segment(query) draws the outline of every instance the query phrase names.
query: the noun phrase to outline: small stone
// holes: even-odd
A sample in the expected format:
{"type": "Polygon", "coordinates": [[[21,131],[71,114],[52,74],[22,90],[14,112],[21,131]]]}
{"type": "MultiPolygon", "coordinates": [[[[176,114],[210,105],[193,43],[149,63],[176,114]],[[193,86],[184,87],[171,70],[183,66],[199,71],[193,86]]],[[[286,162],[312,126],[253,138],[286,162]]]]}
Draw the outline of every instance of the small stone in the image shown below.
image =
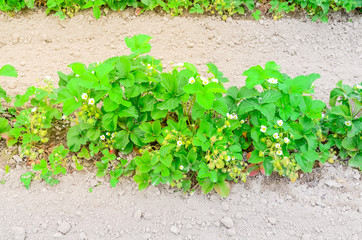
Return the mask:
{"type": "Polygon", "coordinates": [[[317,240],[323,240],[324,239],[323,236],[318,236],[314,239],[317,240]]]}
{"type": "Polygon", "coordinates": [[[269,217],[268,220],[268,222],[272,224],[273,225],[277,224],[276,223],[276,219],[271,217],[269,217]]]}
{"type": "Polygon", "coordinates": [[[227,202],[223,202],[221,203],[221,207],[224,211],[228,211],[230,208],[228,203],[227,202]]]}
{"type": "Polygon", "coordinates": [[[235,228],[231,228],[227,230],[227,234],[228,236],[232,236],[236,235],[236,231],[235,228]]]}
{"type": "Polygon", "coordinates": [[[153,218],[153,214],[150,212],[146,212],[143,214],[143,218],[147,220],[151,220],[153,218]]]}
{"type": "Polygon", "coordinates": [[[17,163],[21,163],[23,161],[21,157],[18,155],[14,155],[13,158],[17,163]]]}
{"type": "Polygon", "coordinates": [[[359,206],[358,212],[362,213],[362,205],[360,208],[359,206]]]}
{"type": "Polygon", "coordinates": [[[85,233],[83,232],[82,231],[79,235],[81,240],[85,240],[88,239],[85,233]]]}
{"type": "Polygon", "coordinates": [[[232,219],[229,217],[223,217],[225,218],[221,219],[221,223],[225,226],[230,229],[230,228],[234,227],[234,223],[232,219]]]}
{"type": "Polygon", "coordinates": [[[180,231],[178,227],[174,225],[173,224],[170,228],[170,231],[175,234],[179,234],[180,231]]]}
{"type": "Polygon", "coordinates": [[[26,236],[26,232],[24,228],[20,227],[14,227],[13,230],[13,234],[14,238],[12,239],[17,240],[24,240],[26,236]]]}
{"type": "Polygon", "coordinates": [[[342,186],[342,184],[335,182],[337,181],[332,180],[328,180],[324,183],[329,187],[334,188],[341,188],[342,186]]]}
{"type": "Polygon", "coordinates": [[[63,222],[59,225],[58,230],[59,232],[65,235],[67,233],[71,230],[71,224],[67,222],[63,222]]]}
{"type": "Polygon", "coordinates": [[[310,240],[311,239],[311,235],[309,234],[305,234],[302,236],[302,240],[310,240]]]}
{"type": "Polygon", "coordinates": [[[142,216],[142,211],[141,210],[137,210],[135,211],[133,216],[136,221],[140,221],[142,216]]]}

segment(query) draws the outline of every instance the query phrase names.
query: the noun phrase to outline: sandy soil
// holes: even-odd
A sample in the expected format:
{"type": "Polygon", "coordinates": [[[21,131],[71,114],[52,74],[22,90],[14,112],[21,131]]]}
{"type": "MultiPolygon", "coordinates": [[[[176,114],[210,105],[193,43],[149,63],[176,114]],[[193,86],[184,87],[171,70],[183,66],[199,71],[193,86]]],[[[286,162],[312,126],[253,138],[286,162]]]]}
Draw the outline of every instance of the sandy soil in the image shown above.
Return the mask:
{"type": "MultiPolygon", "coordinates": [[[[134,182],[124,178],[115,189],[111,189],[106,179],[94,178],[95,172],[75,173],[62,177],[59,185],[51,187],[42,182],[35,181],[28,192],[21,184],[18,177],[28,170],[19,165],[7,175],[0,169],[0,180],[5,180],[6,184],[0,184],[0,240],[15,239],[183,239],[338,239],[362,239],[362,186],[361,175],[358,171],[337,164],[324,166],[293,184],[284,179],[259,176],[248,180],[246,184],[234,185],[228,198],[222,199],[215,194],[204,195],[198,192],[188,196],[164,186],[151,188],[139,193],[134,182]]],[[[87,63],[104,60],[109,57],[128,53],[123,39],[141,33],[153,35],[151,55],[164,60],[166,67],[172,62],[190,61],[205,71],[207,62],[214,62],[232,82],[228,85],[244,85],[244,79],[240,74],[249,67],[272,60],[282,65],[282,70],[292,76],[317,72],[322,76],[316,85],[316,97],[327,102],[329,92],[339,80],[343,79],[349,84],[359,83],[362,78],[362,19],[355,17],[352,22],[340,21],[331,21],[327,24],[313,23],[307,20],[284,19],[280,21],[263,20],[259,22],[240,20],[230,20],[223,22],[213,17],[193,18],[172,18],[150,14],[136,17],[128,11],[122,13],[112,14],[97,21],[87,11],[70,20],[60,21],[55,16],[45,17],[43,13],[24,13],[12,19],[0,12],[0,65],[11,64],[17,68],[20,75],[18,79],[2,78],[1,85],[11,94],[23,93],[28,86],[36,84],[36,79],[49,75],[55,78],[57,70],[66,71],[69,63],[77,61],[87,63]]]]}
{"type": "Polygon", "coordinates": [[[354,17],[351,22],[331,20],[328,24],[320,23],[313,23],[306,19],[285,19],[281,21],[265,20],[257,21],[236,20],[220,21],[218,17],[187,18],[160,16],[150,13],[139,17],[133,16],[129,10],[121,13],[113,13],[96,21],[89,11],[78,15],[72,19],[63,21],[54,16],[46,17],[44,13],[24,13],[13,18],[0,13],[0,65],[11,64],[17,68],[20,75],[18,79],[2,79],[2,86],[11,94],[21,94],[38,79],[48,75],[57,79],[57,71],[68,71],[67,65],[73,62],[89,63],[104,60],[110,57],[129,53],[123,39],[141,33],[153,36],[151,55],[164,60],[166,68],[172,60],[175,63],[189,61],[197,65],[202,72],[206,71],[205,63],[214,62],[231,81],[228,85],[244,85],[244,78],[241,73],[252,66],[265,63],[272,60],[281,65],[283,71],[293,77],[302,74],[318,73],[322,76],[316,83],[316,94],[318,98],[327,101],[329,92],[340,79],[349,84],[360,82],[362,78],[362,18],[354,17]]]}

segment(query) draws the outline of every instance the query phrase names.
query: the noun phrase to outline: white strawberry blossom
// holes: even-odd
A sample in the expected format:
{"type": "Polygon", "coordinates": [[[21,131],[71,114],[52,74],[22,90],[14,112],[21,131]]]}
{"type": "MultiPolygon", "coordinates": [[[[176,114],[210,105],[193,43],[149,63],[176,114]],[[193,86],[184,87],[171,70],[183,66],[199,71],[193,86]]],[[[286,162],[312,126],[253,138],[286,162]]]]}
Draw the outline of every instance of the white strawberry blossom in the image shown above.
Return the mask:
{"type": "Polygon", "coordinates": [[[83,93],[81,97],[82,97],[83,100],[87,100],[88,98],[88,97],[87,93],[83,93]]]}
{"type": "Polygon", "coordinates": [[[271,78],[267,80],[269,83],[273,84],[277,84],[278,82],[278,80],[274,78],[271,78]]]}
{"type": "Polygon", "coordinates": [[[207,85],[209,82],[206,78],[202,77],[199,78],[202,80],[202,84],[205,85],[207,85]]]}
{"type": "Polygon", "coordinates": [[[184,169],[184,166],[182,165],[180,165],[179,169],[182,170],[184,169]]]}
{"type": "Polygon", "coordinates": [[[218,79],[214,78],[210,81],[217,83],[219,82],[218,79]]]}
{"type": "Polygon", "coordinates": [[[277,148],[280,148],[281,147],[279,143],[275,144],[276,149],[277,148]]]}
{"type": "Polygon", "coordinates": [[[188,81],[190,84],[194,84],[195,82],[195,81],[194,77],[189,78],[189,81],[188,81]]]}
{"type": "Polygon", "coordinates": [[[360,90],[362,89],[362,85],[356,85],[355,87],[360,90]]]}
{"type": "Polygon", "coordinates": [[[262,125],[260,129],[261,132],[265,133],[267,129],[267,127],[263,125],[262,125]]]}
{"type": "Polygon", "coordinates": [[[34,112],[38,109],[35,107],[31,109],[31,112],[34,112]]]}
{"type": "Polygon", "coordinates": [[[177,146],[182,146],[182,141],[178,140],[180,141],[177,141],[177,146]]]}
{"type": "Polygon", "coordinates": [[[290,142],[289,138],[285,137],[287,138],[284,138],[284,142],[288,144],[290,142]]]}
{"type": "Polygon", "coordinates": [[[282,150],[279,150],[275,153],[280,156],[280,155],[284,155],[283,154],[282,150]]]}
{"type": "Polygon", "coordinates": [[[92,97],[90,100],[89,98],[88,104],[90,105],[94,105],[95,103],[95,101],[92,97]]]}
{"type": "Polygon", "coordinates": [[[277,123],[278,126],[282,126],[283,124],[283,120],[278,120],[277,123]]]}
{"type": "Polygon", "coordinates": [[[101,140],[105,140],[105,135],[101,135],[100,138],[101,140]]]}
{"type": "Polygon", "coordinates": [[[345,125],[347,126],[351,126],[352,125],[351,121],[345,121],[345,125]]]}
{"type": "Polygon", "coordinates": [[[273,136],[276,140],[277,139],[279,138],[279,134],[278,133],[274,133],[273,136]]]}

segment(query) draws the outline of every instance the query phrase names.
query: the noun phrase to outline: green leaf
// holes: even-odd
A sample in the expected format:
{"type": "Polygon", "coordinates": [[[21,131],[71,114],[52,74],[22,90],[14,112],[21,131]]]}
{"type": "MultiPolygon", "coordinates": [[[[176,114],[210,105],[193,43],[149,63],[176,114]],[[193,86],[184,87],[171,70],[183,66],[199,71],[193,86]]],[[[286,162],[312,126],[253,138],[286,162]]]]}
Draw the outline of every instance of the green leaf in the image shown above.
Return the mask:
{"type": "Polygon", "coordinates": [[[117,127],[118,115],[116,113],[112,112],[108,113],[106,113],[102,118],[102,125],[105,130],[112,131],[112,132],[116,131],[117,127]]]}
{"type": "Polygon", "coordinates": [[[39,164],[35,164],[33,167],[33,170],[36,171],[42,171],[47,169],[47,162],[43,159],[42,158],[39,164]]]}
{"type": "Polygon", "coordinates": [[[129,132],[125,130],[121,130],[123,131],[118,132],[115,137],[115,143],[114,145],[117,149],[122,150],[126,147],[129,142],[129,132]]]}
{"type": "Polygon", "coordinates": [[[169,154],[166,155],[160,159],[163,164],[167,167],[170,168],[171,166],[172,161],[173,159],[171,155],[169,154]]]}
{"type": "Polygon", "coordinates": [[[172,98],[170,99],[165,102],[158,104],[158,108],[161,110],[166,110],[171,111],[178,107],[181,103],[181,100],[178,98],[172,98]]]}
{"type": "Polygon", "coordinates": [[[86,72],[86,68],[84,64],[82,63],[74,62],[76,63],[73,63],[67,66],[70,67],[71,67],[72,71],[76,74],[81,75],[86,72]]]}
{"type": "Polygon", "coordinates": [[[138,55],[142,54],[147,53],[151,50],[151,46],[148,42],[153,38],[151,37],[143,34],[139,34],[131,38],[126,37],[125,40],[127,47],[129,47],[133,53],[137,54],[138,55]]]}
{"type": "Polygon", "coordinates": [[[28,189],[29,189],[32,179],[36,176],[35,175],[33,172],[28,172],[26,173],[22,175],[21,175],[20,179],[22,183],[23,182],[25,188],[28,189]]]}
{"type": "Polygon", "coordinates": [[[263,163],[264,171],[265,169],[265,174],[266,176],[270,176],[273,171],[274,168],[272,163],[272,159],[270,157],[266,157],[263,163]]]}
{"type": "Polygon", "coordinates": [[[303,152],[302,151],[301,156],[306,160],[310,162],[313,162],[314,164],[315,160],[317,160],[319,158],[319,154],[317,152],[310,150],[311,151],[303,152]]]}
{"type": "Polygon", "coordinates": [[[273,90],[268,90],[263,92],[262,92],[260,96],[261,98],[260,102],[261,104],[266,103],[271,103],[275,102],[281,97],[281,93],[279,91],[273,90]]]}
{"type": "Polygon", "coordinates": [[[215,191],[222,197],[227,197],[229,195],[230,191],[230,186],[228,182],[226,181],[221,181],[216,183],[215,182],[214,187],[215,191]]]}
{"type": "Polygon", "coordinates": [[[98,19],[100,18],[101,12],[99,7],[98,6],[94,6],[93,9],[93,13],[95,18],[98,19]]]}
{"type": "Polygon", "coordinates": [[[308,96],[303,96],[300,106],[300,110],[304,113],[309,117],[313,119],[320,119],[322,116],[322,111],[325,107],[326,106],[325,103],[320,100],[313,100],[308,96]]]}
{"type": "Polygon", "coordinates": [[[214,187],[214,182],[213,184],[209,178],[207,178],[200,183],[201,187],[202,190],[204,194],[206,194],[212,191],[214,187]]]}
{"type": "Polygon", "coordinates": [[[314,165],[314,161],[310,161],[301,156],[301,154],[297,154],[296,153],[295,158],[298,164],[301,168],[302,171],[305,172],[310,172],[308,173],[312,172],[313,167],[314,165]]]}
{"type": "Polygon", "coordinates": [[[210,172],[209,170],[209,175],[211,182],[215,183],[218,182],[218,172],[215,170],[211,170],[210,172]]]}
{"type": "Polygon", "coordinates": [[[211,109],[212,108],[215,97],[215,95],[211,92],[207,91],[204,91],[197,93],[196,98],[197,102],[204,108],[207,110],[211,109]]]}
{"type": "Polygon", "coordinates": [[[11,127],[8,122],[8,120],[4,118],[0,118],[0,133],[4,133],[9,131],[11,128],[11,127]]]}
{"type": "Polygon", "coordinates": [[[358,149],[357,137],[352,137],[354,138],[349,137],[345,137],[347,138],[344,138],[342,142],[342,146],[346,149],[350,151],[357,151],[358,149]]]}
{"type": "Polygon", "coordinates": [[[128,59],[124,57],[120,57],[115,66],[115,67],[117,71],[117,76],[121,78],[127,78],[131,70],[131,63],[128,59]]]}
{"type": "Polygon", "coordinates": [[[80,158],[84,158],[88,160],[90,159],[89,151],[86,149],[88,148],[82,147],[81,152],[79,152],[77,156],[80,158]]]}
{"type": "Polygon", "coordinates": [[[260,93],[254,88],[249,88],[245,86],[240,88],[237,94],[237,98],[240,99],[244,98],[245,99],[251,98],[259,95],[260,93]]]}
{"type": "Polygon", "coordinates": [[[279,87],[284,93],[288,94],[302,94],[310,88],[312,83],[318,78],[320,78],[320,75],[318,74],[313,73],[308,76],[299,76],[293,79],[288,79],[290,80],[285,81],[279,85],[279,87]]]}
{"type": "Polygon", "coordinates": [[[353,167],[360,168],[358,169],[362,170],[362,153],[358,153],[349,160],[349,165],[353,167]]]}
{"type": "Polygon", "coordinates": [[[85,144],[87,142],[87,138],[85,136],[87,131],[90,127],[90,125],[82,123],[81,124],[75,125],[71,127],[68,131],[67,136],[67,145],[70,151],[77,152],[80,150],[80,146],[85,144]]]}
{"type": "Polygon", "coordinates": [[[131,102],[127,101],[128,100],[123,99],[123,91],[120,86],[114,86],[109,92],[109,98],[118,104],[121,104],[127,107],[129,107],[131,106],[131,102]]]}
{"type": "Polygon", "coordinates": [[[108,97],[104,99],[103,103],[103,107],[104,111],[108,112],[112,112],[116,110],[119,106],[120,105],[115,102],[109,97],[108,97]]]}
{"type": "Polygon", "coordinates": [[[258,65],[259,66],[252,67],[246,71],[241,75],[246,76],[247,76],[246,83],[246,87],[251,88],[252,88],[257,85],[261,84],[264,82],[263,71],[262,67],[258,65]]]}
{"type": "Polygon", "coordinates": [[[89,129],[86,135],[87,138],[93,141],[97,140],[100,136],[100,129],[96,128],[92,128],[90,129],[89,129]]]}
{"type": "Polygon", "coordinates": [[[9,65],[4,65],[0,70],[0,76],[16,77],[18,76],[18,74],[16,70],[13,66],[9,65]]]}
{"type": "Polygon", "coordinates": [[[122,118],[125,117],[129,117],[138,118],[138,112],[135,107],[135,106],[126,107],[122,106],[120,106],[118,113],[117,112],[118,117],[122,118]]]}
{"type": "Polygon", "coordinates": [[[249,160],[247,161],[250,163],[260,163],[264,161],[266,159],[263,157],[259,157],[259,152],[258,150],[254,150],[251,154],[251,156],[249,160]]]}

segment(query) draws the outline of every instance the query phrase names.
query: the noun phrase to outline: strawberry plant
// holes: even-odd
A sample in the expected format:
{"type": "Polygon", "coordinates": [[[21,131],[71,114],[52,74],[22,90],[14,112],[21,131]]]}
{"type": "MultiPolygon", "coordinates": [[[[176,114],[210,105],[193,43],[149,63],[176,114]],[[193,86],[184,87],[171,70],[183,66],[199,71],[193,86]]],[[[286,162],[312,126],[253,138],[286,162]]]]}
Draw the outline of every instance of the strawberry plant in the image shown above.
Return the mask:
{"type": "Polygon", "coordinates": [[[238,93],[236,88],[229,92],[229,104],[231,108],[235,109],[240,117],[247,119],[247,123],[251,125],[250,136],[253,146],[251,156],[248,162],[255,164],[263,163],[266,175],[270,175],[272,171],[276,171],[281,175],[288,176],[293,182],[298,176],[298,170],[300,169],[305,172],[311,172],[316,160],[320,161],[324,163],[326,159],[321,157],[319,152],[317,151],[318,141],[316,134],[319,129],[319,119],[322,117],[321,112],[325,108],[325,104],[319,100],[313,100],[310,95],[314,92],[312,83],[320,76],[317,74],[312,74],[308,76],[299,76],[293,79],[285,74],[280,73],[279,66],[272,62],[267,62],[264,69],[259,66],[253,67],[243,73],[246,78],[246,87],[241,88],[238,93]],[[263,90],[259,93],[254,87],[260,85],[263,90]]]}
{"type": "MultiPolygon", "coordinates": [[[[301,172],[311,172],[314,166],[330,162],[337,155],[344,159],[349,159],[350,166],[362,168],[361,152],[361,84],[351,87],[340,82],[330,95],[329,110],[322,101],[313,99],[314,81],[320,77],[317,73],[293,78],[280,72],[280,68],[275,62],[267,62],[264,67],[256,66],[244,71],[246,86],[225,88],[223,84],[229,81],[213,63],[207,64],[208,76],[201,75],[193,64],[187,62],[172,66],[172,71],[164,72],[161,61],[148,55],[151,49],[150,37],[145,34],[126,39],[126,45],[131,49],[131,54],[108,59],[103,62],[89,64],[73,63],[68,66],[73,70],[70,74],[59,73],[59,88],[55,89],[50,79],[45,79],[46,85],[38,88],[30,87],[25,94],[16,96],[12,110],[7,109],[14,117],[15,123],[10,125],[6,118],[0,118],[0,131],[9,145],[21,144],[22,155],[33,167],[33,171],[23,175],[20,179],[28,189],[33,178],[40,178],[52,186],[59,182],[57,176],[68,171],[70,161],[74,162],[76,170],[82,170],[81,159],[94,160],[98,177],[109,176],[111,186],[115,187],[122,176],[131,175],[141,191],[151,185],[166,184],[184,191],[193,191],[199,186],[204,193],[214,190],[224,197],[228,195],[231,182],[246,181],[247,176],[254,176],[259,173],[269,176],[274,171],[294,182],[301,172]],[[66,135],[67,148],[59,144],[53,149],[55,133],[66,135]],[[136,155],[133,159],[124,160],[119,153],[136,155]],[[49,148],[54,151],[48,153],[49,148]]],[[[16,76],[16,70],[7,65],[0,70],[0,75],[16,76]]],[[[4,91],[3,99],[12,100],[4,91]]]]}
{"type": "Polygon", "coordinates": [[[53,125],[55,120],[60,120],[62,117],[61,112],[55,107],[56,95],[54,92],[54,87],[50,78],[45,79],[46,86],[38,88],[32,87],[34,86],[28,88],[25,94],[16,96],[14,104],[15,108],[19,108],[30,101],[32,107],[28,107],[21,110],[17,114],[13,128],[9,130],[9,137],[8,144],[11,145],[20,142],[22,146],[22,154],[27,156],[33,160],[37,158],[39,154],[43,154],[44,150],[39,148],[39,144],[44,144],[49,141],[50,133],[48,131],[53,125]]]}
{"type": "Polygon", "coordinates": [[[361,136],[362,126],[362,121],[361,117],[362,109],[362,84],[357,84],[353,87],[343,84],[342,81],[337,83],[337,87],[332,90],[330,94],[330,99],[329,103],[332,107],[327,112],[326,116],[323,120],[322,125],[323,133],[323,137],[329,147],[337,147],[339,156],[344,160],[347,156],[351,157],[348,163],[352,166],[362,168],[362,156],[361,152],[362,142],[361,136]]]}
{"type": "MultiPolygon", "coordinates": [[[[46,13],[54,12],[61,20],[67,17],[72,17],[78,12],[83,9],[87,9],[92,8],[94,17],[98,20],[102,14],[101,8],[109,8],[115,11],[125,10],[128,7],[136,8],[136,16],[144,11],[153,10],[157,8],[162,10],[174,16],[181,15],[186,12],[201,14],[208,13],[220,15],[224,20],[235,14],[245,14],[247,9],[257,21],[260,17],[260,10],[256,10],[257,1],[253,0],[183,0],[185,1],[171,0],[166,1],[160,0],[69,0],[0,0],[0,10],[8,13],[11,15],[25,8],[33,9],[35,5],[40,6],[47,6],[46,13]]],[[[270,12],[274,13],[274,18],[279,19],[285,13],[292,11],[297,7],[304,9],[312,18],[313,21],[319,19],[324,22],[328,21],[327,16],[329,12],[343,9],[348,12],[357,9],[361,10],[362,2],[358,0],[337,0],[333,1],[329,0],[274,0],[270,1],[271,7],[270,12]]]]}

